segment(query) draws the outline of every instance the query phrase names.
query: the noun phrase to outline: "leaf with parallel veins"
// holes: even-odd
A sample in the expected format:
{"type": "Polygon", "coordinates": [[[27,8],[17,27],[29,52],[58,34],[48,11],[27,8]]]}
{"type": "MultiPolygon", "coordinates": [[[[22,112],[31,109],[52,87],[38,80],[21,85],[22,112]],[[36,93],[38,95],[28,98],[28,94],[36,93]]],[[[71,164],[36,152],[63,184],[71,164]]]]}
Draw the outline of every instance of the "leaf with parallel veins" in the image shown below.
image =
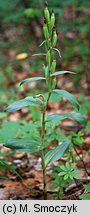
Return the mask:
{"type": "Polygon", "coordinates": [[[29,82],[41,80],[45,80],[47,78],[43,77],[31,77],[33,78],[28,78],[23,80],[20,82],[20,86],[29,82]]]}
{"type": "Polygon", "coordinates": [[[74,72],[66,71],[56,71],[58,72],[53,72],[55,73],[51,74],[51,78],[53,76],[56,76],[68,73],[72,74],[76,74],[74,72]]]}
{"type": "Polygon", "coordinates": [[[26,152],[39,152],[41,149],[41,144],[40,140],[28,139],[10,139],[12,140],[8,140],[4,145],[5,147],[17,150],[17,151],[26,152]]]}
{"type": "Polygon", "coordinates": [[[68,147],[70,143],[70,140],[66,140],[62,142],[63,143],[57,146],[57,147],[52,150],[48,151],[44,157],[45,165],[46,166],[50,163],[51,163],[58,160],[62,157],[63,157],[64,154],[68,147]]]}
{"type": "Polygon", "coordinates": [[[52,121],[51,122],[53,121],[60,120],[60,121],[63,120],[67,118],[73,119],[79,122],[84,123],[88,120],[84,117],[84,116],[79,113],[67,113],[63,114],[57,114],[47,115],[46,122],[52,121]]]}
{"type": "Polygon", "coordinates": [[[40,106],[44,106],[45,105],[43,101],[37,98],[31,97],[33,96],[29,96],[27,97],[12,104],[5,109],[5,111],[10,112],[11,112],[22,109],[23,107],[30,106],[35,106],[39,105],[40,106]]]}
{"type": "Polygon", "coordinates": [[[78,102],[76,100],[74,96],[75,95],[73,95],[67,91],[63,90],[56,89],[52,91],[53,96],[55,97],[56,96],[60,96],[60,101],[62,97],[63,97],[70,101],[75,108],[77,112],[78,110],[79,112],[80,107],[78,102]]]}

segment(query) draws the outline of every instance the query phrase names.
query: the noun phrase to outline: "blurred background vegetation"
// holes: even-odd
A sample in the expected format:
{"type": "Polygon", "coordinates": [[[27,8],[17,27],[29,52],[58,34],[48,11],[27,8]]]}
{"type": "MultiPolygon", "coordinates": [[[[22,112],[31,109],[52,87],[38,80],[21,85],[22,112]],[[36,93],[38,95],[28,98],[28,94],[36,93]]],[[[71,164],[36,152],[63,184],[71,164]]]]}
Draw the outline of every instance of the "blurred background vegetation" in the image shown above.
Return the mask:
{"type": "MultiPolygon", "coordinates": [[[[33,85],[29,86],[29,90],[20,88],[21,89],[17,88],[17,83],[19,83],[23,78],[27,78],[29,76],[34,76],[36,72],[39,75],[41,72],[41,68],[44,60],[43,57],[32,57],[32,53],[42,52],[43,48],[39,47],[40,44],[43,40],[42,30],[43,20],[43,10],[45,2],[44,0],[13,0],[5,0],[0,2],[0,53],[0,99],[1,111],[3,106],[14,101],[16,99],[32,92],[28,92],[33,89],[33,85]],[[19,60],[15,57],[21,53],[27,53],[27,58],[19,60]]],[[[81,113],[88,114],[90,109],[89,95],[90,89],[90,59],[89,61],[90,53],[90,40],[89,36],[90,32],[90,0],[48,0],[49,8],[51,12],[53,8],[56,15],[56,24],[58,35],[58,39],[57,48],[61,51],[62,59],[62,63],[58,56],[57,57],[58,62],[57,65],[57,70],[68,70],[76,72],[76,76],[66,75],[61,79],[62,83],[57,82],[59,87],[70,89],[70,92],[74,92],[75,94],[79,94],[78,98],[81,104],[81,113]]],[[[39,82],[39,89],[43,88],[41,87],[39,82]]],[[[1,114],[1,119],[3,116],[1,114]]]]}

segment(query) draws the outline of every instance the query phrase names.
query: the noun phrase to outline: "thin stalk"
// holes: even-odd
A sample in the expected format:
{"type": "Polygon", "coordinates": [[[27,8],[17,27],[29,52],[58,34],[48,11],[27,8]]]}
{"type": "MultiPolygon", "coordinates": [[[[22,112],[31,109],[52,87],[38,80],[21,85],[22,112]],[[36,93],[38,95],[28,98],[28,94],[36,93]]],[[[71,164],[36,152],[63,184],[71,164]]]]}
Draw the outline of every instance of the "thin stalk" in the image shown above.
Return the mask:
{"type": "MultiPolygon", "coordinates": [[[[52,91],[52,78],[50,76],[50,72],[52,57],[52,38],[53,30],[55,19],[54,15],[53,14],[51,18],[49,18],[50,15],[48,10],[46,6],[44,12],[45,18],[45,22],[43,27],[43,31],[46,43],[45,45],[46,55],[46,61],[48,68],[49,72],[48,70],[48,78],[47,76],[48,84],[48,96],[46,102],[46,104],[43,110],[42,111],[42,124],[41,128],[42,132],[41,134],[42,140],[42,146],[44,147],[45,129],[45,122],[46,112],[48,104],[52,91]],[[50,44],[48,46],[48,40],[50,40],[50,44]],[[51,28],[52,25],[52,30],[51,28]]],[[[46,180],[46,168],[44,158],[44,148],[41,150],[42,169],[43,171],[43,189],[44,199],[47,199],[47,195],[46,180]]],[[[47,81],[46,84],[47,86],[47,81]]]]}
{"type": "MultiPolygon", "coordinates": [[[[47,195],[46,184],[46,168],[44,158],[44,151],[42,148],[41,155],[42,164],[43,176],[43,191],[44,199],[46,200],[47,199],[47,195]]],[[[45,130],[45,117],[46,107],[45,107],[42,114],[42,147],[44,144],[45,130]]]]}
{"type": "Polygon", "coordinates": [[[83,164],[84,168],[86,172],[87,176],[89,176],[89,173],[87,169],[83,160],[83,158],[81,158],[74,144],[74,150],[75,152],[78,156],[80,160],[83,164]]]}
{"type": "MultiPolygon", "coordinates": [[[[42,164],[43,176],[43,191],[44,199],[47,200],[47,195],[46,180],[46,168],[44,160],[44,150],[42,150],[41,153],[42,164]]],[[[42,146],[44,144],[45,130],[45,121],[46,111],[50,97],[52,92],[50,88],[49,90],[48,97],[47,98],[46,105],[42,113],[42,146]]],[[[51,87],[51,81],[50,83],[50,87],[51,87]]],[[[51,58],[50,61],[51,63],[51,58]]]]}
{"type": "Polygon", "coordinates": [[[47,195],[46,182],[46,169],[44,159],[44,151],[42,149],[41,155],[42,163],[43,177],[43,192],[44,200],[47,200],[47,195]]]}
{"type": "Polygon", "coordinates": [[[72,137],[72,141],[74,150],[78,157],[82,163],[84,168],[87,175],[88,177],[89,175],[89,173],[86,167],[82,157],[80,156],[75,146],[75,144],[73,138],[75,137],[72,137]]]}
{"type": "MultiPolygon", "coordinates": [[[[43,175],[43,191],[44,199],[47,200],[47,195],[46,180],[46,168],[44,158],[44,149],[42,149],[41,154],[42,165],[43,175]]],[[[46,107],[45,105],[43,112],[42,113],[42,147],[44,144],[45,130],[45,121],[46,111],[48,104],[51,94],[51,91],[49,91],[48,96],[46,103],[46,107]]]]}

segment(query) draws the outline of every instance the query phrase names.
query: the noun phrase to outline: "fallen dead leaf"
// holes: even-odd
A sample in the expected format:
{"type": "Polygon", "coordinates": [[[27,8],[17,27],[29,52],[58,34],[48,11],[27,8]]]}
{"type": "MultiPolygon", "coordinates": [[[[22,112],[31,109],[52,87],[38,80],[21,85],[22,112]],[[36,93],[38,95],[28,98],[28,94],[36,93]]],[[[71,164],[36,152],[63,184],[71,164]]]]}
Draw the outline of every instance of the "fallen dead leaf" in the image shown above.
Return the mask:
{"type": "Polygon", "coordinates": [[[9,191],[5,189],[0,189],[0,200],[8,200],[10,196],[9,191]]]}
{"type": "Polygon", "coordinates": [[[85,138],[85,143],[88,145],[90,145],[90,136],[89,136],[85,138]]]}
{"type": "Polygon", "coordinates": [[[23,152],[19,152],[21,153],[17,152],[19,153],[14,154],[14,158],[18,159],[22,159],[25,155],[25,153],[23,152]]]}

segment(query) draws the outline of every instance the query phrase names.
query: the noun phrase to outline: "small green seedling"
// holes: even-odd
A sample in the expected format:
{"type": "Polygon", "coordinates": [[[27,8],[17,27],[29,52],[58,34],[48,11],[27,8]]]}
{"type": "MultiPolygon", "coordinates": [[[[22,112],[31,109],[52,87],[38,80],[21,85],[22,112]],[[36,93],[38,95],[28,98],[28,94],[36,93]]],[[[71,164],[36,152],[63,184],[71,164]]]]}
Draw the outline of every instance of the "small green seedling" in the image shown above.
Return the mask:
{"type": "Polygon", "coordinates": [[[79,175],[80,171],[76,169],[75,168],[75,163],[71,163],[73,164],[71,166],[70,163],[66,162],[65,165],[54,166],[52,169],[52,173],[51,175],[53,179],[53,186],[55,190],[57,190],[56,194],[55,192],[54,195],[57,199],[63,198],[64,194],[64,191],[67,186],[73,181],[76,179],[79,179],[78,173],[79,175]]]}
{"type": "Polygon", "coordinates": [[[50,138],[48,141],[47,137],[48,125],[52,125],[56,123],[58,126],[62,120],[68,118],[73,119],[79,122],[84,122],[85,118],[79,113],[79,105],[74,96],[70,93],[64,90],[59,89],[55,89],[56,85],[56,77],[59,75],[67,73],[71,73],[73,72],[65,71],[56,71],[56,65],[55,52],[58,53],[60,58],[61,58],[61,56],[60,51],[56,48],[57,38],[57,33],[55,27],[55,15],[53,10],[51,14],[49,11],[47,6],[46,4],[44,11],[44,19],[45,19],[43,27],[44,40],[41,44],[40,46],[45,45],[45,52],[43,53],[36,54],[33,56],[37,55],[37,56],[41,55],[45,56],[45,64],[43,64],[42,69],[42,76],[40,77],[36,77],[28,78],[24,80],[19,84],[22,85],[34,81],[38,81],[43,83],[44,81],[46,84],[46,89],[47,89],[45,94],[35,95],[33,94],[25,98],[14,103],[8,107],[6,109],[7,112],[11,112],[22,109],[22,108],[27,106],[30,107],[38,107],[41,113],[41,116],[39,120],[38,133],[38,134],[33,133],[33,137],[10,139],[5,144],[6,147],[14,149],[19,151],[26,152],[36,152],[40,155],[42,163],[43,181],[43,187],[44,199],[47,199],[46,174],[46,169],[48,165],[49,164],[60,159],[64,154],[68,148],[70,143],[70,139],[64,139],[61,143],[61,139],[57,141],[57,146],[49,150],[48,148],[46,149],[47,145],[51,147],[52,142],[51,144],[50,138]],[[75,109],[78,112],[68,113],[61,113],[48,115],[47,112],[48,103],[53,97],[55,102],[57,97],[61,100],[63,97],[70,101],[72,105],[75,109]]]}
{"type": "Polygon", "coordinates": [[[84,133],[81,131],[80,131],[76,133],[72,131],[71,130],[69,137],[68,137],[70,140],[71,141],[69,147],[67,154],[67,158],[68,162],[72,160],[71,159],[73,160],[71,161],[76,163],[78,159],[78,156],[81,161],[81,159],[78,153],[77,149],[78,145],[79,147],[84,143],[84,139],[83,136],[84,138],[84,133]]]}

